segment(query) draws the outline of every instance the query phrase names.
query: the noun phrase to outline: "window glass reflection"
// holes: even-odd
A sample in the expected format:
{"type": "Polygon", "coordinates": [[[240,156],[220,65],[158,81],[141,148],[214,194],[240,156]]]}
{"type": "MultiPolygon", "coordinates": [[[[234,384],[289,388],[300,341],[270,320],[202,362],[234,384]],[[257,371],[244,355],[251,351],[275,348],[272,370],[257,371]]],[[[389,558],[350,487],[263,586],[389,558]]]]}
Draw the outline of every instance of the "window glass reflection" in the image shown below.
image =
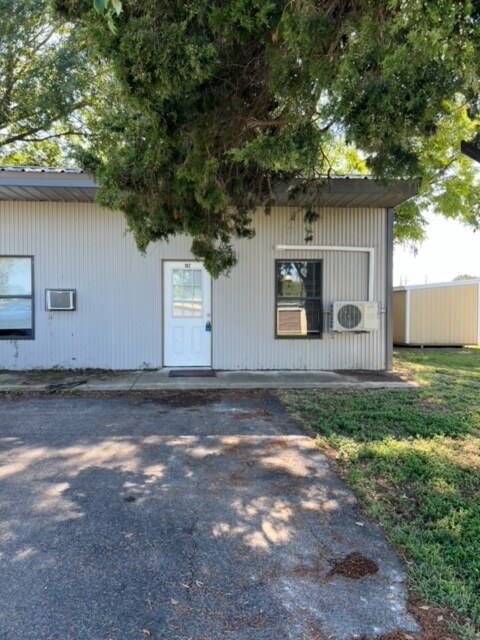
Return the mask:
{"type": "Polygon", "coordinates": [[[32,303],[31,299],[15,298],[4,298],[0,300],[0,331],[19,330],[32,329],[32,303]]]}
{"type": "Polygon", "coordinates": [[[0,295],[32,295],[31,267],[31,258],[5,257],[0,257],[0,295]]]}

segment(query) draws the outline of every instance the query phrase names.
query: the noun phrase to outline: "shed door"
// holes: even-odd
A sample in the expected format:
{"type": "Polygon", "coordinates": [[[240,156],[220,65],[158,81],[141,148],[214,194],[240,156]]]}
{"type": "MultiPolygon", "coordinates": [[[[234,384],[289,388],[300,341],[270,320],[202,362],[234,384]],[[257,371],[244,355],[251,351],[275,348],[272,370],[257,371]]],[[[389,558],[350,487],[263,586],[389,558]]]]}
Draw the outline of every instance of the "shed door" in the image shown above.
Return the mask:
{"type": "Polygon", "coordinates": [[[211,366],[211,278],[200,262],[165,262],[164,275],[164,365],[170,367],[206,367],[211,366]]]}

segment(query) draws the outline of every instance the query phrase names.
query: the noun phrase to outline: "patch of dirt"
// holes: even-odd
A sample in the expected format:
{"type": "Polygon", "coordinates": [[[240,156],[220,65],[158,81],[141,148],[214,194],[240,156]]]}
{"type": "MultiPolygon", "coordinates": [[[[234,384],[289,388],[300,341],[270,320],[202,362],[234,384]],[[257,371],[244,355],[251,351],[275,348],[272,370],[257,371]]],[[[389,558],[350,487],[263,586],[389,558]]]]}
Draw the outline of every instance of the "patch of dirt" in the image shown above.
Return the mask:
{"type": "Polygon", "coordinates": [[[232,473],[231,473],[228,479],[229,483],[235,486],[243,486],[247,485],[247,481],[245,477],[242,473],[238,472],[234,472],[232,473]]]}
{"type": "Polygon", "coordinates": [[[333,567],[327,575],[327,577],[331,577],[335,575],[340,575],[352,579],[359,579],[369,575],[372,575],[378,572],[378,567],[376,563],[357,552],[353,552],[345,557],[345,558],[335,563],[333,567]]]}
{"type": "Polygon", "coordinates": [[[259,615],[257,616],[240,616],[232,618],[228,618],[226,622],[226,628],[230,631],[236,631],[248,627],[252,629],[260,629],[264,628],[268,621],[268,617],[259,615]]]}
{"type": "Polygon", "coordinates": [[[319,624],[320,623],[314,622],[309,625],[309,637],[308,635],[309,640],[329,640],[326,635],[325,636],[319,624]]]}
{"type": "Polygon", "coordinates": [[[398,373],[383,371],[357,370],[336,370],[335,373],[356,377],[359,382],[406,382],[407,378],[398,373]]]}
{"type": "Polygon", "coordinates": [[[285,449],[289,448],[290,445],[286,439],[278,438],[274,438],[276,439],[269,440],[266,446],[266,449],[269,450],[276,448],[279,449],[285,449]]]}
{"type": "Polygon", "coordinates": [[[319,580],[324,572],[325,568],[325,563],[323,563],[319,560],[317,560],[311,565],[298,565],[292,569],[292,574],[298,578],[311,579],[319,580]]]}
{"type": "Polygon", "coordinates": [[[22,379],[21,385],[26,386],[34,384],[46,384],[80,377],[89,380],[93,379],[102,380],[114,379],[124,374],[124,372],[119,371],[96,369],[60,369],[39,369],[26,371],[4,370],[0,370],[0,375],[5,378],[5,382],[9,382],[9,378],[22,379]]]}
{"type": "Polygon", "coordinates": [[[216,403],[220,401],[220,396],[209,392],[187,391],[175,392],[167,391],[165,392],[161,392],[155,395],[151,394],[143,394],[148,403],[164,405],[174,408],[183,408],[187,409],[198,406],[201,407],[210,404],[216,403]]]}
{"type": "Polygon", "coordinates": [[[229,416],[236,420],[243,420],[260,418],[265,417],[271,417],[272,413],[266,410],[260,409],[259,410],[250,412],[239,412],[233,414],[229,413],[229,416]]]}
{"type": "MultiPolygon", "coordinates": [[[[451,611],[447,608],[430,605],[426,605],[419,595],[412,594],[409,599],[408,606],[408,610],[415,618],[422,629],[422,635],[413,634],[403,631],[395,631],[375,638],[375,640],[459,640],[458,635],[452,632],[449,628],[449,624],[455,619],[451,611]]],[[[362,636],[357,640],[373,640],[367,636],[362,636]]]]}
{"type": "Polygon", "coordinates": [[[250,459],[252,455],[252,450],[253,448],[251,443],[247,441],[243,440],[240,440],[232,442],[227,442],[223,444],[225,454],[233,456],[234,455],[241,456],[245,457],[246,455],[250,459]]]}

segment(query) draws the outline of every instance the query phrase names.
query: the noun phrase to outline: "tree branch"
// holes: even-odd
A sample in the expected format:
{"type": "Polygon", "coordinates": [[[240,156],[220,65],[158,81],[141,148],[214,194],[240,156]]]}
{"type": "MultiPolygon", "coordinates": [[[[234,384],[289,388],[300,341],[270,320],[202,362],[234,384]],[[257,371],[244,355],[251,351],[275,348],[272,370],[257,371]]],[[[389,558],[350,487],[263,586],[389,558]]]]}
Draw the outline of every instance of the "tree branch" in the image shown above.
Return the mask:
{"type": "Polygon", "coordinates": [[[287,119],[267,120],[258,120],[252,117],[247,119],[246,124],[246,128],[280,128],[287,125],[291,122],[287,119]]]}
{"type": "Polygon", "coordinates": [[[41,137],[26,137],[29,136],[34,136],[36,133],[44,130],[41,126],[39,128],[17,134],[3,139],[0,136],[0,147],[20,141],[25,142],[40,142],[51,139],[69,136],[92,137],[88,134],[75,130],[67,130],[41,137]]]}
{"type": "Polygon", "coordinates": [[[452,166],[456,159],[455,157],[452,157],[446,165],[436,172],[428,179],[427,184],[431,185],[433,184],[443,177],[450,167],[452,166]]]}

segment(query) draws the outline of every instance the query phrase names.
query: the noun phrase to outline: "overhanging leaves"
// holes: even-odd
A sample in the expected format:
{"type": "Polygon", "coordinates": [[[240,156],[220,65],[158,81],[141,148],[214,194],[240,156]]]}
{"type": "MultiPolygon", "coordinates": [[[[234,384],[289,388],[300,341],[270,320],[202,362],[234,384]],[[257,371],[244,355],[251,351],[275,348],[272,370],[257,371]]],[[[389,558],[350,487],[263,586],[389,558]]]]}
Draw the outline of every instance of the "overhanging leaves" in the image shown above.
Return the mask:
{"type": "MultiPolygon", "coordinates": [[[[186,232],[194,238],[192,249],[214,276],[227,271],[236,261],[231,245],[232,237],[251,235],[250,217],[255,207],[272,204],[272,184],[281,179],[309,180],[332,169],[330,158],[331,131],[341,132],[349,143],[364,151],[358,167],[364,163],[379,177],[420,177],[426,186],[434,172],[427,164],[441,165],[439,154],[429,157],[429,145],[452,118],[451,105],[459,103],[471,112],[470,122],[477,126],[479,17],[474,2],[403,0],[361,2],[353,0],[280,0],[276,1],[236,0],[226,3],[210,0],[125,0],[112,32],[87,0],[57,0],[57,8],[80,25],[96,45],[96,54],[113,68],[120,97],[102,117],[95,143],[81,153],[85,168],[94,168],[102,186],[101,203],[124,211],[141,249],[151,241],[186,232]]],[[[438,190],[435,196],[437,206],[457,206],[459,199],[446,201],[438,190]]],[[[406,211],[398,217],[419,224],[419,214],[406,211]]],[[[447,171],[446,160],[436,173],[447,171]]]]}

